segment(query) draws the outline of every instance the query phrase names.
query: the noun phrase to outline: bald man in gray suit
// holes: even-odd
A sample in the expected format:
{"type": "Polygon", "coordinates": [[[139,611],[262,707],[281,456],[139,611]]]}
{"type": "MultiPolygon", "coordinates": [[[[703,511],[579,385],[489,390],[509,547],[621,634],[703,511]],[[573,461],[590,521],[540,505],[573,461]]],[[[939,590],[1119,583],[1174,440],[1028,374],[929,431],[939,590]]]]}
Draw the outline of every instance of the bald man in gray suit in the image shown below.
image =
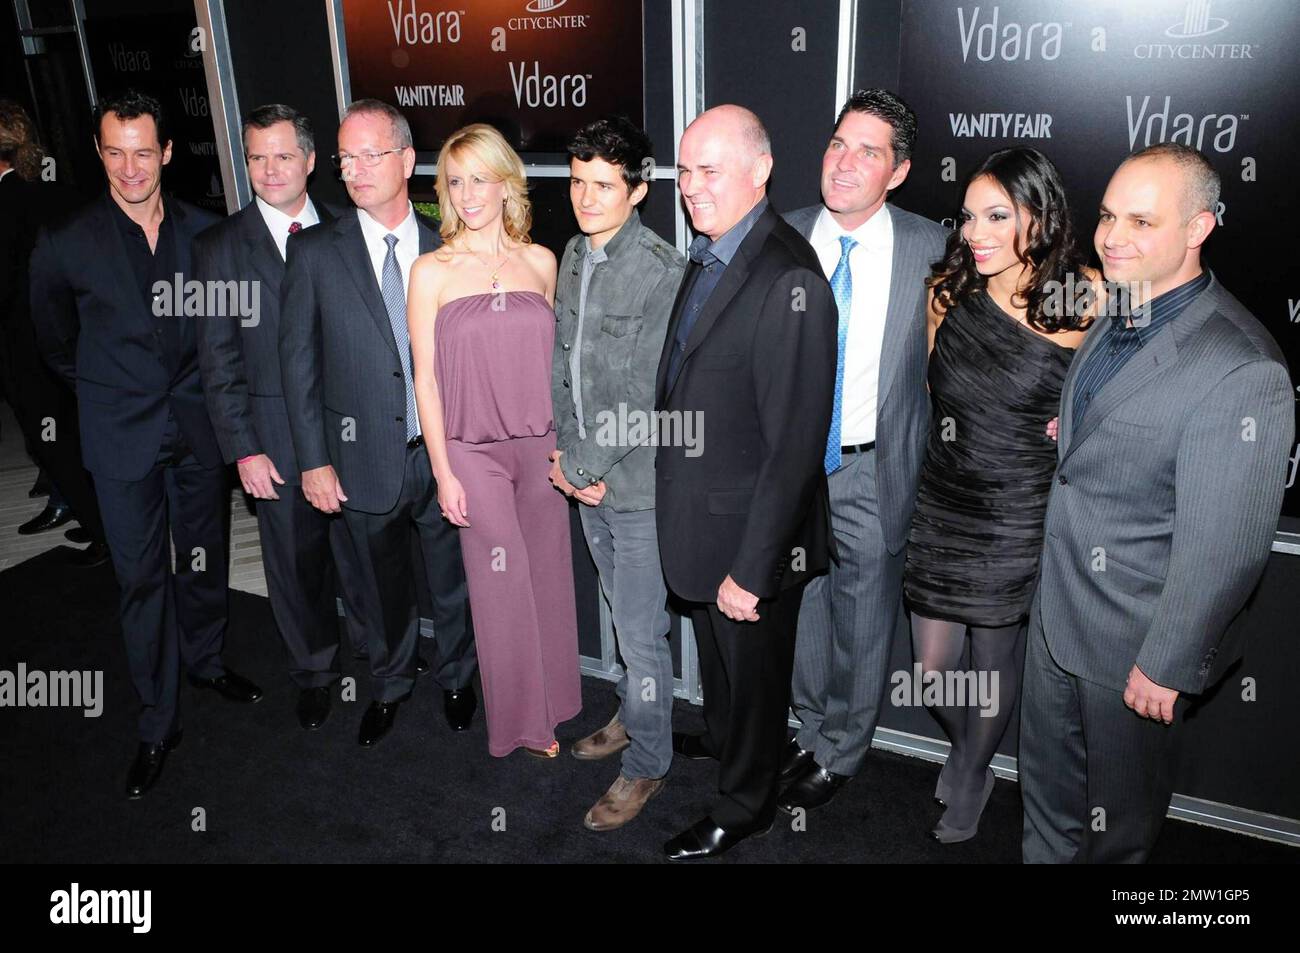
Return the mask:
{"type": "Polygon", "coordinates": [[[1025,862],[1143,862],[1154,844],[1172,794],[1174,756],[1188,697],[1210,688],[1242,654],[1241,630],[1231,626],[1261,576],[1278,522],[1287,456],[1294,438],[1293,389],[1281,351],[1266,330],[1201,264],[1200,248],[1214,227],[1220,180],[1205,156],[1187,146],[1165,143],[1139,151],[1120,164],[1105,193],[1094,242],[1108,281],[1124,289],[1114,309],[1095,323],[1074,360],[1062,391],[1058,472],[1048,502],[1039,586],[1031,608],[1022,705],[1019,771],[1025,810],[1023,853],[1025,862]]]}

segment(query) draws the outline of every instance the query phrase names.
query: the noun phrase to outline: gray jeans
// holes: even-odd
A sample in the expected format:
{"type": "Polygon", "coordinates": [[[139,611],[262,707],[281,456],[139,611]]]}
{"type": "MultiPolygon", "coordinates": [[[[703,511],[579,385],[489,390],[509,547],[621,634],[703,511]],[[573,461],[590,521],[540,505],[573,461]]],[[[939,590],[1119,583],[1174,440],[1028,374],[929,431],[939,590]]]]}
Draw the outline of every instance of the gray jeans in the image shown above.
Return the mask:
{"type": "Polygon", "coordinates": [[[666,635],[671,625],[666,608],[667,593],[660,562],[654,509],[622,512],[579,504],[584,534],[599,575],[602,592],[610,605],[618,648],[626,670],[616,689],[621,701],[620,720],[628,732],[630,744],[622,756],[622,774],[629,779],[657,779],[666,775],[671,763],[671,719],[673,692],[672,654],[666,635]]]}

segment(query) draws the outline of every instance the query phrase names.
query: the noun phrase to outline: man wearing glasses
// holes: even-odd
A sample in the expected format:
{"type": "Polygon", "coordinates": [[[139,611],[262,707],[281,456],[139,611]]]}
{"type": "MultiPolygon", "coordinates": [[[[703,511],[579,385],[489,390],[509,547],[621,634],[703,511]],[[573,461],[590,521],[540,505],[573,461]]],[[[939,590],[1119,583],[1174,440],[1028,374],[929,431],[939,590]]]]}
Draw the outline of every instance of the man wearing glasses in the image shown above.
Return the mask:
{"type": "Polygon", "coordinates": [[[411,694],[416,674],[419,627],[410,532],[417,529],[433,611],[435,654],[430,666],[444,692],[446,716],[453,731],[468,728],[476,705],[471,682],[476,660],[468,614],[466,582],[456,530],[440,518],[433,478],[415,406],[406,305],[407,280],[415,258],[441,244],[438,234],[415,215],[406,185],[416,163],[409,125],[395,107],[370,98],[349,105],[339,130],[337,164],[356,209],[327,224],[291,236],[281,300],[280,357],[288,418],[305,498],[322,513],[342,513],[356,552],[356,584],[369,621],[372,700],[360,725],[359,744],[372,746],[390,731],[399,705],[411,694]]]}

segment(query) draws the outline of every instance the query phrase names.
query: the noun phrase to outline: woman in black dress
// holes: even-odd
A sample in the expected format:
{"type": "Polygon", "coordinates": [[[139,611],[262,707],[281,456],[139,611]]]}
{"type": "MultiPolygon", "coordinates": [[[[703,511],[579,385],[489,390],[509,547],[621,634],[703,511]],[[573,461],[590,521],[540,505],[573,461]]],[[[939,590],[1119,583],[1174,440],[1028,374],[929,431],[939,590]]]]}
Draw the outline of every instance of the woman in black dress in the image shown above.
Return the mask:
{"type": "Polygon", "coordinates": [[[946,256],[935,265],[929,283],[931,350],[928,378],[932,402],[931,428],[906,555],[904,594],[912,619],[913,647],[927,687],[942,677],[940,697],[929,707],[953,744],[934,795],[947,808],[931,836],[945,844],[972,838],[995,779],[990,764],[1019,694],[1020,646],[1037,575],[1047,496],[1056,463],[1056,446],[1046,427],[1056,416],[1063,381],[1074,352],[1090,322],[1096,277],[1077,248],[1059,172],[1045,156],[1033,149],[1017,148],[993,152],[968,178],[960,228],[950,239],[946,256]],[[962,671],[968,631],[972,677],[962,671]]]}

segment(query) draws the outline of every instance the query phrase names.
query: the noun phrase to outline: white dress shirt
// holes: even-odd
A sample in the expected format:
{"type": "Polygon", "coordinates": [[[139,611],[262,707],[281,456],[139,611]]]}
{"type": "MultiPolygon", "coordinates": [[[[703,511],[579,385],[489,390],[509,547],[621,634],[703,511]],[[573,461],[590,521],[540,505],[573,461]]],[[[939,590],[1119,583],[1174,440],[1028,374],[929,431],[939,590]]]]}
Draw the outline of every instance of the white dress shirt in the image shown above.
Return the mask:
{"type": "Polygon", "coordinates": [[[296,221],[306,228],[318,223],[320,219],[309,196],[306,199],[304,207],[296,217],[291,217],[265,202],[259,197],[255,196],[255,203],[278,249],[282,259],[287,257],[286,249],[291,224],[296,221]]]}
{"type": "Polygon", "coordinates": [[[876,437],[876,420],[880,362],[891,281],[893,250],[893,228],[887,206],[883,206],[855,230],[846,233],[826,208],[821,209],[809,239],[829,281],[843,252],[839,237],[847,233],[859,243],[850,253],[849,262],[852,278],[852,291],[849,324],[846,343],[841,415],[841,445],[872,443],[876,437]]]}
{"type": "Polygon", "coordinates": [[[388,230],[362,209],[356,209],[366,247],[369,254],[378,286],[382,289],[382,271],[388,248],[384,237],[389,234],[394,234],[399,238],[394,251],[402,275],[404,291],[409,290],[409,277],[412,265],[419,255],[419,231],[413,206],[408,204],[408,215],[395,229],[388,230]]]}

